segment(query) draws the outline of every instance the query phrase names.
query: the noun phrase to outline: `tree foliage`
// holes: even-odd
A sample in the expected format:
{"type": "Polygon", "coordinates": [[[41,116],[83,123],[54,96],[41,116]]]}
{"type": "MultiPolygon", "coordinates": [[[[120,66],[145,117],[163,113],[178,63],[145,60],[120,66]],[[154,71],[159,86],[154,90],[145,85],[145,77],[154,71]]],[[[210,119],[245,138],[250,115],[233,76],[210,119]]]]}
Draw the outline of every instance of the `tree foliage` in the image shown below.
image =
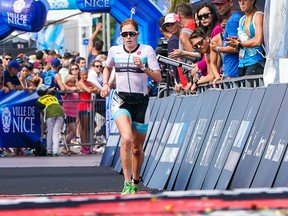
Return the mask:
{"type": "Polygon", "coordinates": [[[176,6],[181,3],[188,3],[191,1],[187,0],[171,0],[170,3],[170,11],[175,11],[176,6]]]}

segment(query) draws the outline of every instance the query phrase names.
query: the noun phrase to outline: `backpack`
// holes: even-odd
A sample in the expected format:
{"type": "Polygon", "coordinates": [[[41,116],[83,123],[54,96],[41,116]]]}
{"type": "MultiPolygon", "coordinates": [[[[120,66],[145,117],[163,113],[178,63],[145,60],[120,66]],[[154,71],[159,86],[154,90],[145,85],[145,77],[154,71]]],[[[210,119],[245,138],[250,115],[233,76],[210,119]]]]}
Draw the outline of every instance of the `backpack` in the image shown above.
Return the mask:
{"type": "Polygon", "coordinates": [[[46,153],[47,151],[44,145],[41,141],[37,141],[35,144],[35,147],[33,153],[35,156],[46,156],[46,153]]]}

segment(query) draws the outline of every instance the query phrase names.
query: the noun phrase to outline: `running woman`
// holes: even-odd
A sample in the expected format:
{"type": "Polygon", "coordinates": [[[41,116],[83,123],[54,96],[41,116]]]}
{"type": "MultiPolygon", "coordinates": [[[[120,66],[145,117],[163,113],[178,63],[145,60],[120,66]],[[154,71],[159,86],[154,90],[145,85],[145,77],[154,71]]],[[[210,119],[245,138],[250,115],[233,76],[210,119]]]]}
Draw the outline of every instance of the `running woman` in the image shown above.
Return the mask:
{"type": "Polygon", "coordinates": [[[111,109],[112,114],[121,135],[121,145],[120,156],[122,164],[124,176],[124,187],[121,195],[136,194],[138,191],[138,185],[140,177],[140,172],[144,158],[143,145],[147,131],[149,118],[147,109],[149,100],[147,87],[148,77],[152,78],[155,82],[159,83],[162,79],[160,69],[157,60],[155,52],[151,46],[147,45],[138,44],[137,39],[139,35],[137,22],[131,18],[123,21],[120,27],[121,36],[125,45],[114,46],[109,49],[108,56],[103,74],[103,87],[101,93],[101,97],[107,97],[110,93],[110,88],[108,81],[113,67],[115,67],[116,85],[116,92],[113,97],[111,109]]]}

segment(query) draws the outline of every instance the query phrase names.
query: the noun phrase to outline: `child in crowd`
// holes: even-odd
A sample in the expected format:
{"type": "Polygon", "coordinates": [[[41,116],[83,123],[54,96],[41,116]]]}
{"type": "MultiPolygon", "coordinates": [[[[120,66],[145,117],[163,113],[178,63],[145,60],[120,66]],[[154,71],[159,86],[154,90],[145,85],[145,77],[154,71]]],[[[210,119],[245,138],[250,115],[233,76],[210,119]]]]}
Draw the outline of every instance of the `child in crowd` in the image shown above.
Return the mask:
{"type": "Polygon", "coordinates": [[[83,154],[91,154],[90,148],[88,144],[90,140],[89,141],[90,135],[90,119],[94,119],[93,115],[94,109],[94,105],[92,101],[91,102],[91,97],[92,93],[100,94],[101,89],[91,82],[87,80],[88,78],[88,69],[86,68],[81,68],[80,71],[80,78],[81,78],[78,83],[78,86],[81,91],[80,93],[79,91],[79,96],[80,102],[78,103],[79,113],[80,131],[81,143],[83,144],[81,150],[79,151],[83,154]]]}
{"type": "Polygon", "coordinates": [[[64,120],[64,113],[63,109],[60,105],[58,99],[53,95],[48,92],[48,87],[44,84],[43,84],[37,87],[37,93],[40,97],[37,102],[38,107],[44,112],[43,117],[45,123],[46,121],[47,127],[47,156],[58,156],[59,147],[60,135],[64,120]]]}
{"type": "MultiPolygon", "coordinates": [[[[63,101],[62,102],[63,107],[65,115],[65,121],[67,130],[66,139],[66,144],[70,144],[72,139],[76,134],[76,130],[77,126],[76,123],[78,115],[78,106],[79,94],[76,92],[70,92],[72,93],[67,93],[61,96],[63,101]]],[[[65,77],[64,82],[65,86],[72,87],[76,87],[76,79],[74,75],[69,74],[65,77]]],[[[64,146],[61,153],[63,154],[67,154],[69,153],[73,154],[76,152],[71,151],[69,147],[68,148],[68,149],[64,146]]]]}

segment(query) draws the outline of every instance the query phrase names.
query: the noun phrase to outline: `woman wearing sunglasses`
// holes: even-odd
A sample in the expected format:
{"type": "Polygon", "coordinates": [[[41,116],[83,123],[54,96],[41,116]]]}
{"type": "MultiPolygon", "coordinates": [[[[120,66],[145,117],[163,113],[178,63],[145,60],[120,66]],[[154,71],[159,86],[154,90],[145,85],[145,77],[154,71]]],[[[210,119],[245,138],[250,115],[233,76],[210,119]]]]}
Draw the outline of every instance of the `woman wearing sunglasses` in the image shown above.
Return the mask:
{"type": "MultiPolygon", "coordinates": [[[[197,9],[196,13],[199,21],[199,27],[205,32],[208,37],[213,38],[217,35],[222,32],[222,29],[220,24],[218,15],[214,7],[209,4],[205,3],[197,9]]],[[[202,56],[202,60],[193,65],[194,68],[191,73],[195,80],[198,72],[199,71],[200,71],[202,76],[206,76],[207,74],[207,64],[204,58],[202,56]]],[[[218,77],[216,78],[220,80],[220,75],[218,74],[213,74],[218,77]]]]}
{"type": "Polygon", "coordinates": [[[76,85],[80,79],[80,68],[78,64],[74,63],[72,63],[69,67],[69,74],[70,74],[74,76],[76,80],[76,85]]]}
{"type": "Polygon", "coordinates": [[[201,28],[197,28],[190,36],[189,40],[195,50],[196,50],[202,54],[203,54],[204,59],[207,64],[207,73],[205,76],[201,76],[199,79],[195,79],[193,82],[193,84],[190,89],[192,94],[195,94],[198,85],[214,81],[215,80],[215,76],[212,70],[211,71],[210,58],[210,46],[211,40],[201,28]]]}
{"type": "Polygon", "coordinates": [[[116,93],[113,97],[111,109],[112,114],[121,135],[121,148],[120,153],[124,176],[124,187],[121,195],[137,193],[141,167],[144,159],[143,145],[148,127],[148,117],[146,112],[149,101],[147,83],[148,85],[148,77],[152,78],[155,82],[159,83],[162,79],[155,52],[151,46],[147,45],[138,44],[137,39],[139,35],[137,22],[132,19],[126,19],[120,26],[121,36],[125,45],[114,46],[109,49],[108,56],[103,74],[103,86],[101,94],[104,98],[110,94],[110,88],[108,82],[113,67],[115,67],[116,87],[116,93]]]}

